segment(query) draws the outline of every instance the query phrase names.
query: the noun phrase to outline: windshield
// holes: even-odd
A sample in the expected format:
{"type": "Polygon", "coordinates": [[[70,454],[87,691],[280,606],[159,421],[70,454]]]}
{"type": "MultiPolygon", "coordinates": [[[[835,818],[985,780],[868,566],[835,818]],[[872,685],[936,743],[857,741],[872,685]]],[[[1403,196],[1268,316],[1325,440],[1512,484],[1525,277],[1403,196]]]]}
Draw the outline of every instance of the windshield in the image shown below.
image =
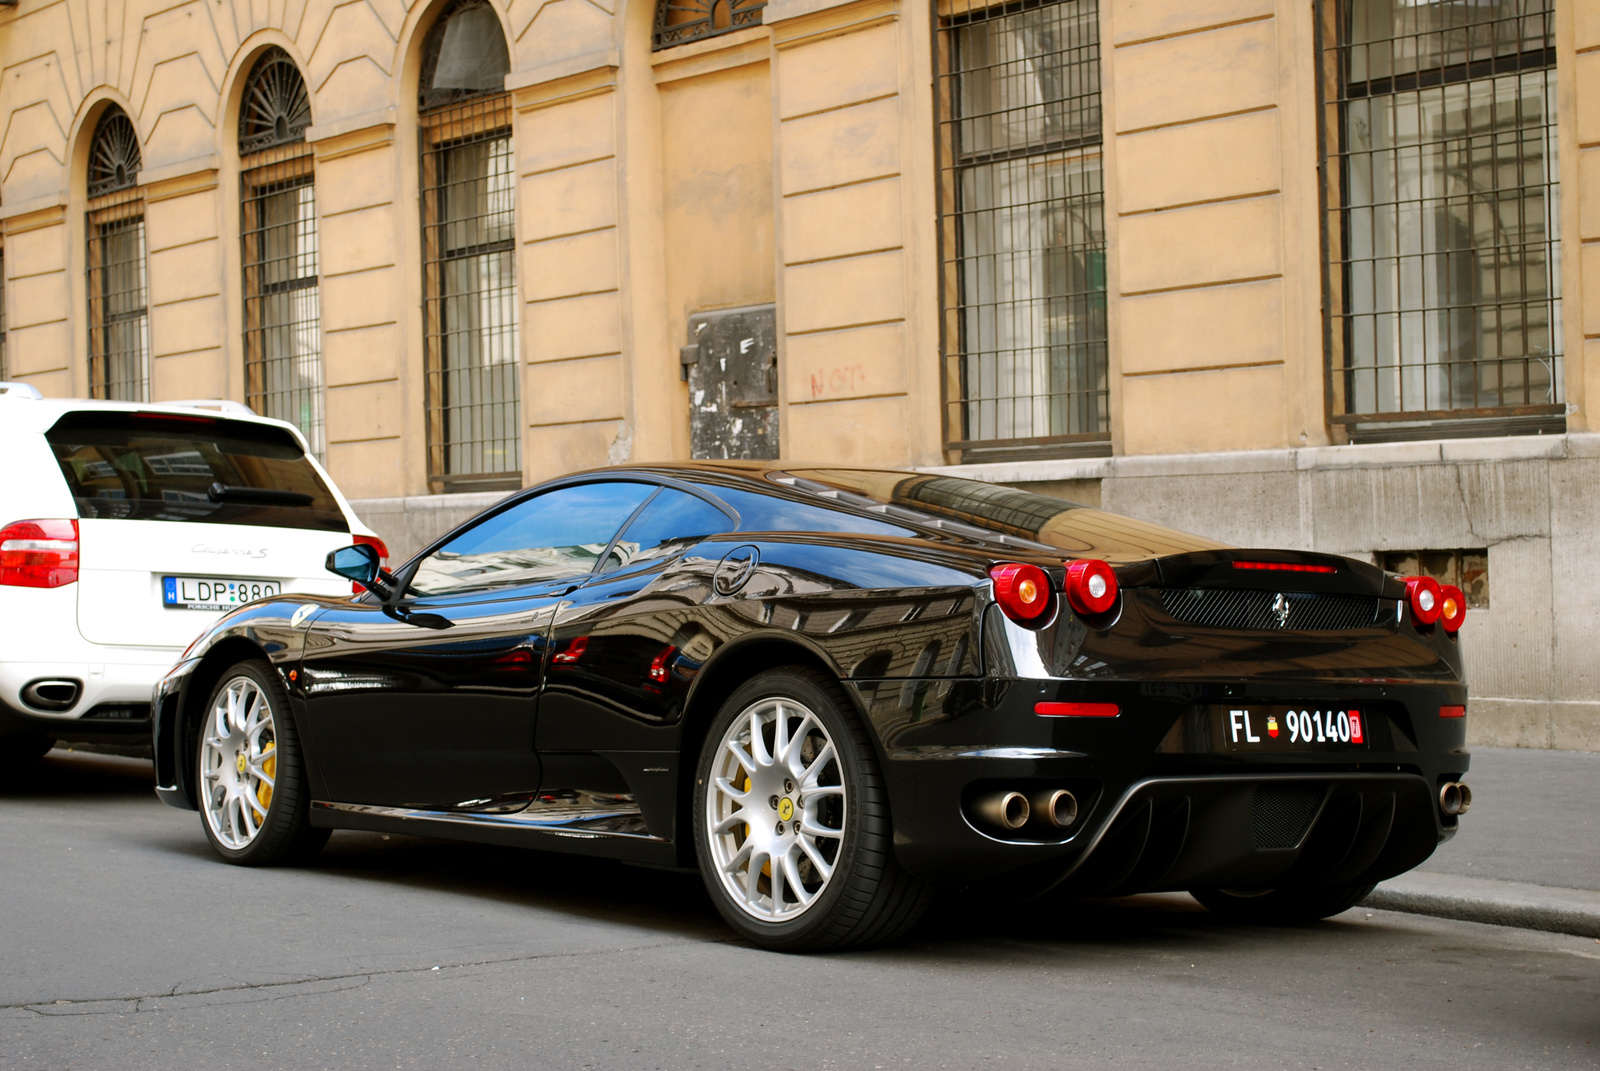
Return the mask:
{"type": "Polygon", "coordinates": [[[350,527],[333,495],[290,432],[277,427],[210,417],[145,413],[80,411],[64,415],[46,434],[82,518],[126,519],[247,525],[346,532],[350,527]]]}

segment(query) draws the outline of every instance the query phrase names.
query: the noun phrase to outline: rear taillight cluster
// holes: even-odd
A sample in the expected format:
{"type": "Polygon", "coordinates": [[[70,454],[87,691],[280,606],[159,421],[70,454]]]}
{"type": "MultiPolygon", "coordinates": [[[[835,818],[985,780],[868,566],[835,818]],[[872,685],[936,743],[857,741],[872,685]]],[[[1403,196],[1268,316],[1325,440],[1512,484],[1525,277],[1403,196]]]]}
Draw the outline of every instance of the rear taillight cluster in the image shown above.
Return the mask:
{"type": "MultiPolygon", "coordinates": [[[[1003,563],[990,569],[996,601],[1005,615],[1021,624],[1037,626],[1049,620],[1053,594],[1048,575],[1038,566],[1018,563],[1003,563]]],[[[1066,601],[1081,616],[1094,617],[1108,613],[1117,603],[1118,585],[1115,573],[1106,562],[1094,559],[1080,559],[1068,563],[1063,591],[1066,601]]]]}
{"type": "Polygon", "coordinates": [[[1445,631],[1453,635],[1459,630],[1465,618],[1466,604],[1464,593],[1455,585],[1441,585],[1430,576],[1404,578],[1404,582],[1414,623],[1422,626],[1441,624],[1445,631]]]}
{"type": "MultiPolygon", "coordinates": [[[[376,550],[379,556],[381,569],[387,570],[389,554],[385,543],[379,537],[360,534],[354,534],[353,539],[355,545],[370,545],[376,550]]],[[[353,594],[358,595],[364,593],[367,589],[363,584],[352,582],[353,594]]]]}
{"type": "Polygon", "coordinates": [[[0,585],[41,588],[54,588],[77,582],[79,572],[79,535],[77,519],[33,519],[14,522],[0,529],[0,585]]]}

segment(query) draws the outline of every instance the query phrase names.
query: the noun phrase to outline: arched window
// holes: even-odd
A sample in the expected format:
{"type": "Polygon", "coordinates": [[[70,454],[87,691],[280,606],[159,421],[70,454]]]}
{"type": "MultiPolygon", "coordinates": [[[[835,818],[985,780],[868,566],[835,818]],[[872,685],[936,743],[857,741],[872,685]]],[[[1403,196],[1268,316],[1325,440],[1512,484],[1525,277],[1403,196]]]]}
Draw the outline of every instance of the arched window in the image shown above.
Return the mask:
{"type": "Polygon", "coordinates": [[[443,491],[517,487],[521,485],[518,320],[515,268],[514,215],[515,180],[510,95],[503,89],[510,57],[495,11],[481,0],[454,0],[443,12],[425,39],[419,95],[430,480],[443,491]]]}
{"type": "Polygon", "coordinates": [[[240,105],[241,225],[244,298],[244,345],[247,401],[257,412],[298,425],[317,457],[324,457],[324,390],[320,327],[318,241],[312,153],[303,136],[312,119],[309,98],[302,75],[289,54],[274,46],[259,56],[247,79],[240,105]]]}
{"type": "Polygon", "coordinates": [[[93,397],[132,401],[149,400],[149,345],[145,235],[142,192],[137,185],[142,162],[136,131],[124,111],[111,104],[100,116],[92,137],[87,165],[87,246],[90,341],[90,390],[93,397]]]}
{"type": "Polygon", "coordinates": [[[765,0],[657,0],[654,23],[653,50],[659,50],[687,42],[761,24],[765,0]]]}

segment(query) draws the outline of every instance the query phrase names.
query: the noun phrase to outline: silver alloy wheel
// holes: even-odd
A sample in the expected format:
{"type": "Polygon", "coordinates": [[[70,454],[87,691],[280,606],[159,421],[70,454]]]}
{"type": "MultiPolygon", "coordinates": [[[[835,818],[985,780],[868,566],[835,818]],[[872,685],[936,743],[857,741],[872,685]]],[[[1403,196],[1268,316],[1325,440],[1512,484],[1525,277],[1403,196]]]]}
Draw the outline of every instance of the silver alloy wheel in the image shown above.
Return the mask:
{"type": "Polygon", "coordinates": [[[815,903],[831,879],[844,844],[847,799],[837,749],[818,716],[803,705],[788,698],[768,697],[753,703],[737,716],[724,734],[713,757],[705,801],[705,824],[714,868],[729,898],[751,917],[768,923],[794,920],[815,903]]]}
{"type": "Polygon", "coordinates": [[[200,751],[201,805],[210,830],[222,846],[235,850],[246,848],[258,834],[271,802],[276,772],[276,738],[273,713],[268,696],[251,677],[237,676],[219,692],[206,723],[200,751]]]}

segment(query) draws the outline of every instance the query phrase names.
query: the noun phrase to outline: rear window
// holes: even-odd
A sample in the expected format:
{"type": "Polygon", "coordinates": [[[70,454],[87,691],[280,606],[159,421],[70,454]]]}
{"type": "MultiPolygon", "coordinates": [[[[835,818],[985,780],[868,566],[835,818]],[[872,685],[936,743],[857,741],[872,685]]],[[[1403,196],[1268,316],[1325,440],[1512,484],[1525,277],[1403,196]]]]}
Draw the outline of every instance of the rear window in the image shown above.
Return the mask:
{"type": "Polygon", "coordinates": [[[347,532],[350,527],[328,487],[313,468],[296,440],[285,429],[208,417],[116,412],[79,412],[67,414],[45,433],[82,517],[232,524],[347,532]]]}

